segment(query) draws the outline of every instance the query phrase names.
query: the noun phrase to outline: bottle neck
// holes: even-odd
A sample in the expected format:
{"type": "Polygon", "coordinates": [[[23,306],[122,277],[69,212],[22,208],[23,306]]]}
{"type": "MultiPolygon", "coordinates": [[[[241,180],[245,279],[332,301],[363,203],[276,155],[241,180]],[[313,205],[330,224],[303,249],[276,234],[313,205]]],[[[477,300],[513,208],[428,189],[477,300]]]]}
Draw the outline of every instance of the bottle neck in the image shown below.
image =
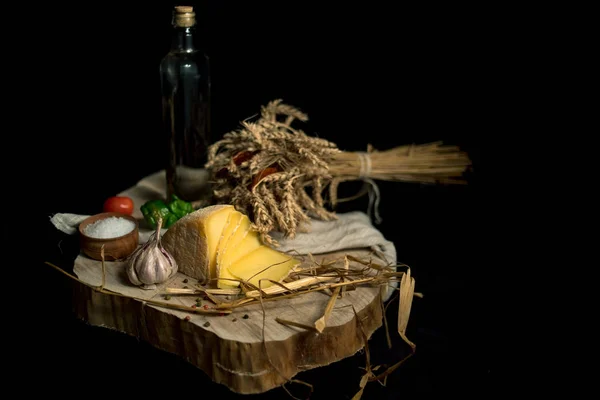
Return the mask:
{"type": "Polygon", "coordinates": [[[173,28],[171,49],[176,51],[183,52],[191,52],[196,50],[194,33],[195,35],[195,27],[182,27],[176,26],[173,28]]]}

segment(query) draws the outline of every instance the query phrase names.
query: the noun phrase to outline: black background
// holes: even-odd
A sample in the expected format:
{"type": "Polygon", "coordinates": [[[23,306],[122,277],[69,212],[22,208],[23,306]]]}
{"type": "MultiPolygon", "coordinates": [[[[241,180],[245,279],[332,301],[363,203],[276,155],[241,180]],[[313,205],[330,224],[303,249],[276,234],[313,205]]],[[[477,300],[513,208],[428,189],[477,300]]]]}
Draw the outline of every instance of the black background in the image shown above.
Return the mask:
{"type": "MultiPolygon", "coordinates": [[[[495,381],[497,352],[492,342],[489,278],[495,254],[490,252],[489,226],[494,217],[485,192],[488,166],[483,144],[501,135],[511,106],[503,101],[512,60],[500,57],[505,48],[491,24],[492,10],[431,5],[421,7],[372,2],[366,4],[291,2],[268,2],[194,1],[199,23],[198,33],[212,61],[215,135],[235,129],[239,121],[256,113],[268,101],[279,98],[304,110],[311,118],[305,130],[337,143],[343,150],[365,150],[368,143],[381,150],[397,145],[438,140],[461,146],[473,158],[474,170],[469,186],[449,187],[381,182],[380,231],[397,246],[398,260],[411,266],[422,299],[415,298],[407,335],[417,346],[417,354],[389,377],[385,388],[374,382],[367,386],[364,398],[398,398],[408,394],[472,394],[484,397],[496,390],[495,381]]],[[[75,239],[57,231],[48,221],[53,212],[89,214],[100,212],[104,199],[126,189],[145,176],[163,168],[160,123],[159,63],[169,47],[171,10],[175,2],[135,5],[88,2],[74,6],[42,6],[31,10],[25,42],[33,47],[17,63],[28,84],[15,96],[23,111],[18,120],[30,127],[31,136],[15,135],[35,147],[35,174],[21,173],[33,183],[24,185],[34,216],[31,221],[42,226],[43,242],[27,267],[44,288],[39,306],[44,308],[37,317],[23,374],[35,372],[40,381],[60,383],[63,391],[76,380],[97,393],[112,391],[121,383],[127,393],[202,395],[207,388],[226,398],[238,398],[225,388],[211,383],[206,376],[183,360],[118,333],[85,325],[70,313],[69,282],[42,262],[51,260],[67,269],[78,247],[75,239]]],[[[314,398],[350,398],[357,391],[365,356],[361,354],[300,376],[315,386],[314,398]]],[[[371,339],[373,365],[398,361],[408,350],[396,337],[392,351],[387,350],[381,329],[371,339]]],[[[344,207],[366,211],[366,198],[344,207]]],[[[261,397],[286,398],[285,392],[277,389],[261,397]]],[[[303,389],[290,387],[300,398],[303,389]]],[[[395,322],[393,310],[389,316],[392,328],[395,322]]]]}

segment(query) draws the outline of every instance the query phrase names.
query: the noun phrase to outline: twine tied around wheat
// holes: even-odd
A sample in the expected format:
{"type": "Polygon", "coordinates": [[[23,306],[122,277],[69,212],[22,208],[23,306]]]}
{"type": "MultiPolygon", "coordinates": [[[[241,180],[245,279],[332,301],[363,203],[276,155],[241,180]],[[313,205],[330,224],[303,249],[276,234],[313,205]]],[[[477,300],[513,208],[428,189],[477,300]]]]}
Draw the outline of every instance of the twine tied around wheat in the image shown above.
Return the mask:
{"type": "Polygon", "coordinates": [[[226,133],[223,138],[210,146],[206,167],[211,174],[214,189],[213,196],[216,203],[232,204],[240,211],[245,212],[266,241],[276,244],[268,234],[277,230],[292,239],[299,232],[309,232],[311,219],[334,220],[338,218],[333,210],[338,202],[350,200],[337,198],[338,187],[343,181],[361,180],[368,184],[369,210],[374,209],[376,222],[381,220],[377,210],[380,198],[376,180],[407,182],[454,184],[465,183],[463,175],[471,165],[468,155],[456,146],[446,146],[439,142],[425,144],[400,146],[384,151],[377,151],[369,145],[367,152],[348,152],[340,150],[336,144],[321,138],[309,136],[302,129],[291,127],[294,121],[307,122],[308,116],[298,109],[277,99],[262,107],[258,119],[242,121],[239,129],[226,133]],[[327,188],[328,202],[322,196],[327,188]]]}

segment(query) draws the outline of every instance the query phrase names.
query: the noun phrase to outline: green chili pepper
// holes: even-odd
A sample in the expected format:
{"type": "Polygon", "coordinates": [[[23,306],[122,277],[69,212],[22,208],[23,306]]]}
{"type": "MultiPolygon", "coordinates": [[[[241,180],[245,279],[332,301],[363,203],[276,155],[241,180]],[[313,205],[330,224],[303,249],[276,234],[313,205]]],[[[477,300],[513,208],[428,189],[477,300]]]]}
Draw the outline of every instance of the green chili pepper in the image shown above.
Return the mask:
{"type": "Polygon", "coordinates": [[[178,218],[173,214],[171,212],[165,203],[161,200],[150,200],[145,203],[140,209],[146,221],[152,228],[156,228],[159,217],[163,219],[162,226],[164,228],[169,228],[178,218]]]}
{"type": "Polygon", "coordinates": [[[190,202],[183,201],[173,194],[172,199],[168,204],[161,200],[150,200],[143,204],[140,209],[146,221],[152,228],[156,228],[159,217],[163,219],[162,228],[168,228],[176,222],[180,218],[194,211],[193,207],[190,202]]]}
{"type": "Polygon", "coordinates": [[[172,195],[172,199],[167,205],[170,211],[177,216],[177,219],[181,218],[186,215],[194,211],[192,204],[183,200],[182,200],[175,195],[172,195]]]}

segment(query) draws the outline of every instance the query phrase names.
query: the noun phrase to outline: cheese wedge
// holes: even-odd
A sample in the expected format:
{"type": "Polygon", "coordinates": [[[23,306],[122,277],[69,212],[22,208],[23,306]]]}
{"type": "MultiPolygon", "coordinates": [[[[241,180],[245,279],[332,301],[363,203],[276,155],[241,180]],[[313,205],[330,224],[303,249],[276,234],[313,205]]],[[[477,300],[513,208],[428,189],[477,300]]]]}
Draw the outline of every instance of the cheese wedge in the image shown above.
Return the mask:
{"type": "MultiPolygon", "coordinates": [[[[181,218],[166,231],[161,240],[162,245],[173,257],[177,263],[179,272],[214,287],[223,288],[239,287],[241,279],[257,286],[260,279],[278,281],[286,277],[299,261],[262,243],[259,233],[255,231],[248,216],[238,211],[231,205],[214,205],[200,209],[181,218]]],[[[263,281],[262,287],[272,286],[271,282],[263,281]]]]}
{"type": "Polygon", "coordinates": [[[263,289],[273,285],[272,281],[278,282],[287,277],[294,267],[300,263],[300,261],[287,254],[278,251],[266,245],[262,245],[235,261],[227,268],[229,273],[236,278],[247,282],[263,289]]]}
{"type": "Polygon", "coordinates": [[[239,282],[234,281],[231,279],[238,279],[229,273],[229,266],[240,258],[263,245],[258,233],[252,229],[250,220],[245,216],[240,222],[240,226],[232,235],[225,248],[217,266],[217,275],[219,279],[217,285],[218,288],[230,288],[239,286],[239,282]]]}
{"type": "Polygon", "coordinates": [[[179,272],[203,282],[216,279],[216,257],[218,247],[223,230],[231,214],[237,212],[233,205],[214,205],[202,208],[185,216],[172,225],[163,235],[161,241],[163,246],[173,257],[177,263],[179,272]]]}

